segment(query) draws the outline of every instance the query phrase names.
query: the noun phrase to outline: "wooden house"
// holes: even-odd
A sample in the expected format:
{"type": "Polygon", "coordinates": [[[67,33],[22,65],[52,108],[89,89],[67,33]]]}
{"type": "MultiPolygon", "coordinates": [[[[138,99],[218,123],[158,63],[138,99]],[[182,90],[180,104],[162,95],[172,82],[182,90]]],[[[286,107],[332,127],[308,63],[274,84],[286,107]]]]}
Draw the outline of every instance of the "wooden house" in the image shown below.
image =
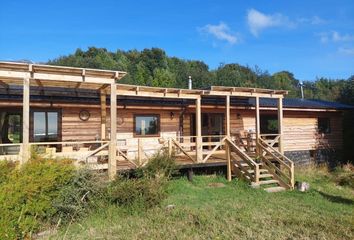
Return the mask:
{"type": "Polygon", "coordinates": [[[341,121],[342,111],[352,107],[343,104],[321,101],[283,98],[288,92],[281,90],[213,86],[205,90],[160,88],[119,84],[119,80],[125,76],[125,72],[9,62],[0,62],[0,159],[14,160],[23,163],[29,159],[31,149],[35,149],[45,157],[71,158],[76,160],[77,164],[85,164],[95,169],[108,169],[109,176],[113,178],[117,171],[135,168],[146,164],[149,158],[161,149],[174,156],[179,165],[188,167],[203,166],[227,166],[228,179],[235,175],[258,185],[269,185],[269,191],[294,187],[294,164],[306,164],[312,161],[322,161],[328,151],[334,152],[342,149],[342,128],[341,121]]]}

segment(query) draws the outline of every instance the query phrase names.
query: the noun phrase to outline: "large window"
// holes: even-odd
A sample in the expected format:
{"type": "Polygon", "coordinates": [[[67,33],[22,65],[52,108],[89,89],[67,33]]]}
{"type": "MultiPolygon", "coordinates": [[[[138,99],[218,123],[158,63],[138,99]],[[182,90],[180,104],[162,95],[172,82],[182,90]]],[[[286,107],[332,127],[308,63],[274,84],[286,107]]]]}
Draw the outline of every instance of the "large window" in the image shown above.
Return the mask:
{"type": "Polygon", "coordinates": [[[59,141],[59,120],[60,120],[58,111],[33,111],[32,120],[33,118],[33,125],[32,138],[34,142],[44,142],[59,141]]]}
{"type": "Polygon", "coordinates": [[[320,133],[324,133],[326,134],[331,132],[330,125],[330,119],[328,118],[318,118],[318,132],[320,133]]]}
{"type": "Polygon", "coordinates": [[[135,115],[134,118],[134,130],[135,136],[157,136],[159,135],[160,127],[160,120],[159,115],[135,115]]]}

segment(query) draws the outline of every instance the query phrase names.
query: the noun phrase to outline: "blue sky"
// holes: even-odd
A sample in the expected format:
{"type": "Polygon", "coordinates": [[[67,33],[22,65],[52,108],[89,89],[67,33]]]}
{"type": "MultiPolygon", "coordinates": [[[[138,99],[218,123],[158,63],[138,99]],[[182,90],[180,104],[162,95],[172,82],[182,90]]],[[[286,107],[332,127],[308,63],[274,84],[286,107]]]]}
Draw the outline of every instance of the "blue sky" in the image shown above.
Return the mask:
{"type": "Polygon", "coordinates": [[[313,80],[317,77],[346,78],[354,74],[354,0],[318,1],[299,0],[295,1],[278,0],[240,1],[185,0],[173,1],[116,1],[102,0],[98,1],[88,0],[32,1],[2,0],[0,6],[0,60],[12,60],[27,59],[37,62],[43,62],[56,57],[74,52],[78,48],[85,49],[89,46],[104,47],[110,50],[121,49],[125,50],[158,47],[165,49],[168,55],[187,59],[204,60],[212,69],[218,67],[220,63],[238,63],[251,66],[257,66],[272,73],[283,70],[290,70],[299,80],[313,80]]]}

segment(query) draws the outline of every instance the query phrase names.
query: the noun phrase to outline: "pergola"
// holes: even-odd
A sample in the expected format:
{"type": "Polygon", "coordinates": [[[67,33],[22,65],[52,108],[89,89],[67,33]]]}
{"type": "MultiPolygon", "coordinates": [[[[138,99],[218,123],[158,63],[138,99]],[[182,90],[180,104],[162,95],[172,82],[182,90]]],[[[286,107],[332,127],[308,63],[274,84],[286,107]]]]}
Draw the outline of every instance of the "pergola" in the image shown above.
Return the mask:
{"type": "MultiPolygon", "coordinates": [[[[116,163],[117,141],[117,127],[116,123],[117,115],[117,96],[124,96],[158,98],[186,99],[195,100],[196,116],[196,150],[197,162],[203,158],[201,123],[201,97],[206,96],[220,97],[226,99],[225,111],[226,121],[226,135],[230,136],[231,132],[230,125],[230,97],[244,97],[255,98],[256,134],[256,139],[260,138],[260,115],[259,98],[273,98],[278,99],[278,128],[280,137],[279,142],[279,148],[282,153],[282,141],[282,121],[283,117],[282,100],[287,91],[266,89],[213,86],[207,90],[197,90],[170,88],[153,87],[118,84],[117,82],[128,73],[120,71],[103,70],[83,68],[44,65],[13,62],[0,62],[0,87],[7,88],[11,85],[23,86],[23,128],[22,151],[21,162],[27,161],[30,156],[29,137],[30,109],[30,87],[33,86],[40,88],[53,87],[76,89],[88,89],[100,91],[101,111],[101,139],[106,139],[106,96],[110,95],[110,123],[109,156],[108,171],[111,178],[115,176],[117,168],[116,163]]],[[[228,171],[232,170],[228,164],[228,171]]]]}

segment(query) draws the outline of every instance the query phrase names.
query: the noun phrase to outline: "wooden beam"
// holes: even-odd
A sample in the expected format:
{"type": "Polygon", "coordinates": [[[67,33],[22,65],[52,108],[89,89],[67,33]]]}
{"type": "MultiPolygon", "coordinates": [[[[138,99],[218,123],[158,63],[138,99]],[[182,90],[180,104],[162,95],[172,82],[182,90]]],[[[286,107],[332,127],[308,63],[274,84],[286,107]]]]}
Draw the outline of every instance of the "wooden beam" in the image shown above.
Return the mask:
{"type": "Polygon", "coordinates": [[[201,122],[201,98],[197,98],[196,101],[196,152],[197,162],[202,162],[203,160],[203,156],[202,141],[201,122]]]}
{"type": "Polygon", "coordinates": [[[225,152],[227,164],[227,180],[230,181],[232,180],[232,173],[231,156],[231,150],[228,142],[226,140],[225,143],[225,152]]]}
{"type": "Polygon", "coordinates": [[[100,97],[101,115],[101,140],[105,140],[106,138],[106,117],[107,113],[106,108],[107,108],[106,103],[106,93],[102,90],[100,93],[100,97]]]}
{"type": "Polygon", "coordinates": [[[230,136],[231,132],[230,119],[230,97],[229,95],[227,96],[226,97],[225,113],[226,125],[226,135],[229,136],[230,136]]]}
{"type": "Polygon", "coordinates": [[[117,91],[116,84],[114,83],[112,84],[111,84],[110,105],[110,137],[109,156],[108,171],[109,177],[112,181],[115,178],[117,169],[116,155],[117,145],[116,147],[117,137],[117,91]]]}
{"type": "Polygon", "coordinates": [[[30,113],[30,80],[29,78],[25,78],[24,80],[23,78],[23,112],[22,117],[23,121],[22,134],[23,137],[22,142],[22,157],[20,163],[21,164],[22,164],[28,161],[30,157],[29,133],[30,113]]]}
{"type": "Polygon", "coordinates": [[[283,144],[283,102],[281,98],[279,98],[278,101],[278,128],[279,140],[278,144],[279,152],[283,154],[284,153],[283,144]]]}
{"type": "MultiPolygon", "coordinates": [[[[256,107],[255,105],[256,114],[255,118],[256,122],[256,144],[258,147],[258,140],[260,137],[260,111],[259,102],[259,98],[258,96],[255,98],[256,102],[255,100],[256,107]]],[[[257,154],[258,152],[258,148],[256,148],[257,154]]]]}

